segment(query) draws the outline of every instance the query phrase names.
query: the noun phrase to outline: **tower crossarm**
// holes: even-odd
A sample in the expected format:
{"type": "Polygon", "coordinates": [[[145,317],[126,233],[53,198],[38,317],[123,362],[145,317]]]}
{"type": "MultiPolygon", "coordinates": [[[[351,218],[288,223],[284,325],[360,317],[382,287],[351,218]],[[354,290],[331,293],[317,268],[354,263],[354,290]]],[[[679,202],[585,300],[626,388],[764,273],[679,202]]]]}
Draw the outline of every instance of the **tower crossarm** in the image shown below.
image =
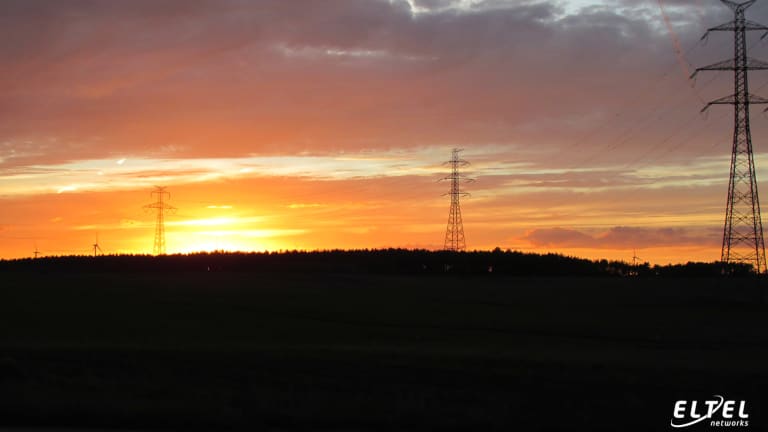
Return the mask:
{"type": "Polygon", "coordinates": [[[172,212],[177,210],[177,208],[166,203],[161,202],[158,202],[149,204],[143,206],[144,209],[162,209],[167,210],[172,212]]]}
{"type": "Polygon", "coordinates": [[[740,3],[732,0],[719,0],[730,8],[735,12],[742,12],[756,2],[758,0],[748,0],[740,3]]]}
{"type": "Polygon", "coordinates": [[[443,166],[454,167],[452,166],[461,167],[465,167],[470,165],[470,162],[467,161],[463,159],[458,159],[454,160],[450,160],[442,163],[443,166]]]}
{"type": "MultiPolygon", "coordinates": [[[[732,21],[727,23],[722,24],[715,27],[709,28],[701,38],[702,41],[707,38],[710,32],[721,31],[734,31],[740,29],[739,25],[736,21],[732,21]]],[[[768,26],[749,20],[744,21],[743,29],[747,31],[761,31],[768,32],[768,26]]]]}
{"type": "Polygon", "coordinates": [[[470,193],[466,192],[449,192],[441,195],[442,196],[446,196],[457,195],[463,197],[470,197],[471,195],[470,193]]]}
{"type": "Polygon", "coordinates": [[[473,182],[476,180],[473,178],[471,178],[464,175],[448,175],[448,176],[441,178],[440,181],[457,179],[468,183],[473,182]]]}
{"type": "Polygon", "coordinates": [[[729,59],[696,69],[690,78],[695,78],[700,71],[708,71],[737,70],[745,69],[750,70],[764,70],[768,69],[768,62],[750,57],[747,57],[745,67],[737,66],[735,59],[729,59]]]}
{"type": "MultiPolygon", "coordinates": [[[[742,102],[737,99],[736,95],[731,95],[716,99],[706,104],[704,108],[702,108],[701,112],[707,111],[710,106],[715,105],[734,105],[742,102]]],[[[750,105],[759,104],[768,104],[768,99],[762,97],[754,94],[749,94],[747,99],[746,104],[750,105]]]]}

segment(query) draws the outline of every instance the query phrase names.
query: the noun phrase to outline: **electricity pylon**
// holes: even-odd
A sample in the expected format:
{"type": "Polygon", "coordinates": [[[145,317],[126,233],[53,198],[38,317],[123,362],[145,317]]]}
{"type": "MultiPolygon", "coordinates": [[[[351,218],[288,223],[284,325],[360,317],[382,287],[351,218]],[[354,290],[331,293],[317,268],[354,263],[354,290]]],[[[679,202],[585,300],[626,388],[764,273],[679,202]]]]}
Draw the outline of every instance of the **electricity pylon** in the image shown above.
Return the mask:
{"type": "Polygon", "coordinates": [[[472,182],[474,180],[460,174],[460,168],[468,166],[469,162],[460,158],[459,153],[464,150],[454,148],[452,151],[452,159],[444,163],[451,166],[451,174],[440,180],[451,180],[451,189],[449,193],[443,195],[450,195],[451,199],[451,203],[448,222],[445,236],[444,247],[445,250],[457,252],[465,250],[466,246],[460,204],[460,197],[465,196],[469,196],[469,193],[463,192],[461,188],[461,182],[472,182]]]}
{"type": "Polygon", "coordinates": [[[751,139],[749,106],[753,104],[768,104],[768,99],[748,93],[748,70],[768,70],[768,63],[747,56],[746,31],[759,31],[768,32],[768,27],[745,19],[745,10],[757,1],[751,0],[740,3],[729,0],[720,0],[734,12],[734,20],[707,30],[702,39],[706,38],[712,31],[728,31],[734,33],[734,58],[696,69],[692,77],[700,71],[723,70],[734,70],[734,94],[710,102],[702,109],[704,113],[711,105],[725,104],[734,106],[734,129],[728,194],[721,254],[721,262],[726,263],[747,263],[753,265],[758,273],[764,273],[766,269],[766,261],[752,143],[751,139]]]}
{"type": "Polygon", "coordinates": [[[166,191],[166,187],[155,186],[155,189],[151,192],[150,196],[156,196],[157,200],[153,203],[144,206],[144,209],[154,209],[157,211],[156,222],[156,226],[154,239],[153,250],[153,255],[162,255],[166,254],[165,230],[164,223],[164,211],[175,212],[176,208],[166,203],[165,200],[170,200],[170,193],[166,191]]]}

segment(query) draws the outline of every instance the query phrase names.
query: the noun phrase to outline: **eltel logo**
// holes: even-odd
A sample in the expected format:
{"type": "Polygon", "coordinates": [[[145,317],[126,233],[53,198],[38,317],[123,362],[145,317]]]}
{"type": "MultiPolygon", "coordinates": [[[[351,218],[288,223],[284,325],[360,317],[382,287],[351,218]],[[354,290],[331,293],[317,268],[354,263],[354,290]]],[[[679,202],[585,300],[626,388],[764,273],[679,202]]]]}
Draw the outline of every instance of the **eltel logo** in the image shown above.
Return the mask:
{"type": "Polygon", "coordinates": [[[746,401],[727,400],[722,396],[718,395],[714,395],[715,399],[702,401],[704,402],[680,400],[675,403],[671,425],[673,428],[682,428],[694,425],[701,422],[709,420],[709,425],[713,427],[745,427],[749,426],[748,415],[746,411],[746,401]]]}

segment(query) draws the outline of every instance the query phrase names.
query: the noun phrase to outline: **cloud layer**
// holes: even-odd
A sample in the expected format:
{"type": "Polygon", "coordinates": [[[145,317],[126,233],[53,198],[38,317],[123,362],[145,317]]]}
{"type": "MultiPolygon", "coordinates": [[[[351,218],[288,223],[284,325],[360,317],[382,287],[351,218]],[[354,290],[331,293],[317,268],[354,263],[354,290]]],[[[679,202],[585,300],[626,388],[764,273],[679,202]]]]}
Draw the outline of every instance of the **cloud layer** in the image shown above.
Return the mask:
{"type": "MultiPolygon", "coordinates": [[[[393,148],[458,143],[519,143],[551,151],[621,112],[610,129],[634,126],[659,89],[644,86],[676,86],[676,95],[694,96],[677,74],[673,50],[654,6],[585,7],[576,15],[566,15],[564,6],[554,2],[425,2],[337,0],[321,1],[144,1],[126,2],[25,0],[2,2],[0,34],[0,82],[6,90],[0,97],[3,164],[109,157],[116,152],[145,157],[226,157],[261,154],[393,148]],[[411,5],[433,13],[411,14],[411,5]]],[[[699,21],[714,22],[727,18],[726,8],[709,7],[701,17],[694,2],[667,2],[682,41],[689,45],[701,32],[699,21]]],[[[606,140],[631,138],[638,145],[641,135],[608,137],[608,131],[583,147],[590,149],[606,140]]],[[[610,151],[620,158],[623,152],[635,153],[630,144],[610,151]]],[[[715,44],[714,55],[727,53],[715,44]]],[[[678,123],[680,113],[670,113],[678,123]]]]}
{"type": "Polygon", "coordinates": [[[525,239],[535,246],[569,248],[606,249],[612,249],[655,248],[673,246],[707,246],[716,247],[721,239],[717,236],[720,232],[695,232],[695,230],[680,228],[650,228],[618,226],[595,234],[590,234],[571,229],[559,228],[536,229],[526,234],[525,239]]]}

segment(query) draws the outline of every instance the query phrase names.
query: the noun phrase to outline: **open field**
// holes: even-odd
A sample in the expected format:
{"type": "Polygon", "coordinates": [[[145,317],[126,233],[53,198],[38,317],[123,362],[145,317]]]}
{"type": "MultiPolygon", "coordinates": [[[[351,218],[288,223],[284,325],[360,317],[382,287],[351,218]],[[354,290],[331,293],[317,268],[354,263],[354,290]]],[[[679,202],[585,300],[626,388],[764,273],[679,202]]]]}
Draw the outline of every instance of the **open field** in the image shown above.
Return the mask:
{"type": "Polygon", "coordinates": [[[357,274],[181,273],[142,273],[47,274],[5,272],[0,295],[0,426],[91,427],[309,430],[668,430],[674,401],[720,395],[748,401],[753,430],[768,429],[768,308],[765,303],[765,279],[527,278],[490,275],[460,276],[392,276],[357,274]]]}

